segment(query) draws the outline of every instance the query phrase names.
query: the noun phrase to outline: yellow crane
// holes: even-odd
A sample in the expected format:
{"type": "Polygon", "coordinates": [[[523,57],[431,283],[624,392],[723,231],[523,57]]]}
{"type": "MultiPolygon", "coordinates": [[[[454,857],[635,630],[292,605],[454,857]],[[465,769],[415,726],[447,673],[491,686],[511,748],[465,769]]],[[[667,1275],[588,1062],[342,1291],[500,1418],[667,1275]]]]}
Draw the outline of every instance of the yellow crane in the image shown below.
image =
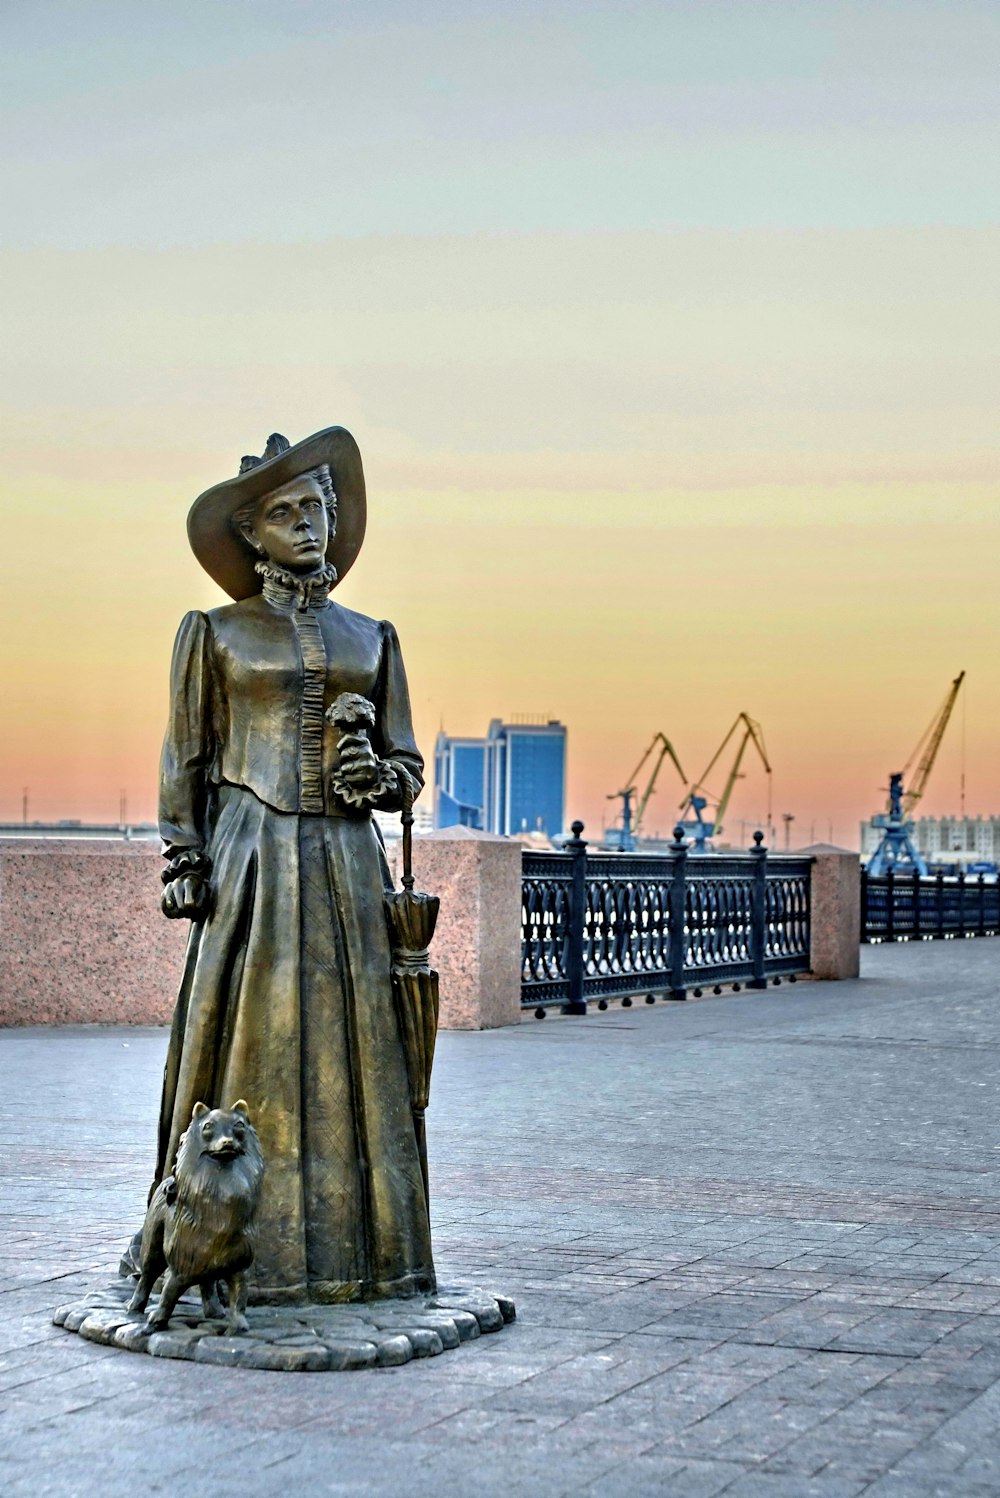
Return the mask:
{"type": "Polygon", "coordinates": [[[761,726],[745,712],[740,712],[699,780],[692,784],[680,806],[682,816],[689,811],[693,813],[693,819],[682,823],[696,853],[708,852],[709,840],[718,837],[723,830],[724,820],[736,781],[741,777],[741,766],[748,747],[752,744],[758,754],[768,778],[768,822],[770,822],[771,800],[771,767],[767,757],[761,726]],[[736,734],[739,735],[734,759],[711,819],[707,820],[703,815],[712,798],[705,783],[736,734]]]}
{"type": "Polygon", "coordinates": [[[682,781],[686,784],[686,778],[676,753],[671,743],[662,732],[657,732],[623,789],[609,796],[609,800],[621,800],[621,826],[609,829],[604,845],[615,851],[633,851],[647,806],[653,794],[664,758],[670,756],[682,781]],[[658,745],[659,751],[644,790],[640,793],[638,787],[639,778],[658,745]],[[633,801],[638,795],[639,799],[633,810],[633,801]]]}

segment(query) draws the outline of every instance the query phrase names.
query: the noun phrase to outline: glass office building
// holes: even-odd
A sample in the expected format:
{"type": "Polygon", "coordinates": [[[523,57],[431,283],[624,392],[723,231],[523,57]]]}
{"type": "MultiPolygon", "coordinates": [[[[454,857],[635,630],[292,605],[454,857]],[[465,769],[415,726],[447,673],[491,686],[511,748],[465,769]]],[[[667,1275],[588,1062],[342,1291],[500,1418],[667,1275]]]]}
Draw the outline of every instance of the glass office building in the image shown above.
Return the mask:
{"type": "Polygon", "coordinates": [[[453,738],[440,731],[435,746],[434,825],[439,828],[458,825],[484,829],[486,770],[486,740],[453,738]]]}
{"type": "Polygon", "coordinates": [[[467,825],[503,835],[539,831],[552,838],[564,831],[566,738],[566,726],[556,721],[505,722],[494,718],[484,739],[461,739],[439,734],[435,751],[435,826],[467,825]]]}

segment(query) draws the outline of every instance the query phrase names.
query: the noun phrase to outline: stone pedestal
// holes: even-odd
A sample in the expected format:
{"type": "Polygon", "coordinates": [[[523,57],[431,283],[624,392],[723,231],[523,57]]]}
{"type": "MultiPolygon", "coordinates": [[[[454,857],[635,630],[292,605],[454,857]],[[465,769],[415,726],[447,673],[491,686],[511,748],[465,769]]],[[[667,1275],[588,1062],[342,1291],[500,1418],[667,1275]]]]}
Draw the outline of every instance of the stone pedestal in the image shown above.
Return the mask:
{"type": "Polygon", "coordinates": [[[813,977],[822,980],[857,979],[860,967],[860,855],[826,844],[819,844],[796,851],[814,858],[811,881],[811,920],[810,965],[813,977]]]}
{"type": "Polygon", "coordinates": [[[0,1025],[107,1024],[163,1025],[170,1022],[182,968],[188,922],[166,920],[159,911],[161,860],[158,840],[0,839],[0,1025]]]}
{"type": "MultiPolygon", "coordinates": [[[[473,829],[453,827],[414,838],[413,862],[416,887],[441,896],[441,911],[431,951],[431,962],[440,974],[440,1027],[473,1030],[520,1023],[521,907],[521,848],[518,843],[473,829]]],[[[389,842],[389,858],[399,883],[399,843],[389,842]]]]}
{"type": "Polygon", "coordinates": [[[119,1279],[55,1310],[53,1323],[94,1343],[161,1358],[189,1360],[218,1366],[293,1372],[333,1372],[378,1367],[392,1367],[459,1347],[463,1343],[498,1330],[516,1318],[516,1308],[511,1298],[470,1286],[439,1286],[434,1295],[323,1305],[250,1306],[247,1313],[248,1331],[228,1336],[224,1322],[205,1319],[200,1296],[193,1290],[180,1299],[167,1328],[155,1329],[140,1313],[125,1309],[136,1282],[119,1279]]]}

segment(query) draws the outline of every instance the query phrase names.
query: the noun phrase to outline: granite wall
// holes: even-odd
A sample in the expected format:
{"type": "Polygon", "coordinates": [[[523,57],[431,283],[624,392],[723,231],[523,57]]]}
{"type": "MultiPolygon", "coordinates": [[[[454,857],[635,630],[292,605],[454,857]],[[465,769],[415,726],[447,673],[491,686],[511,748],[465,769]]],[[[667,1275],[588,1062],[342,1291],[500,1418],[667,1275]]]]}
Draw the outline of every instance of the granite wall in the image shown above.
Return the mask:
{"type": "MultiPolygon", "coordinates": [[[[189,923],[166,920],[159,911],[161,859],[157,841],[0,838],[0,1026],[94,1023],[156,1025],[170,1021],[181,972],[189,923]]],[[[520,1021],[520,846],[489,835],[453,829],[414,840],[417,886],[441,895],[443,905],[431,957],[441,975],[441,1025],[445,1028],[486,1028],[520,1021]]]]}
{"type": "Polygon", "coordinates": [[[157,841],[46,839],[0,839],[0,1025],[52,1025],[90,1023],[153,1025],[169,1023],[180,976],[188,923],[165,920],[159,911],[161,858],[157,841]]]}

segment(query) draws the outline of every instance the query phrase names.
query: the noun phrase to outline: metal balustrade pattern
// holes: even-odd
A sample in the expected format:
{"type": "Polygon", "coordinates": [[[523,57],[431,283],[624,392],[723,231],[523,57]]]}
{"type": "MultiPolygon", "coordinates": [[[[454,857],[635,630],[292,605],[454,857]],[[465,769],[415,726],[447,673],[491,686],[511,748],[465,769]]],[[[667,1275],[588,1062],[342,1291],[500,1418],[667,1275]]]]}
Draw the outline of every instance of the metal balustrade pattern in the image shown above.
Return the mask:
{"type": "Polygon", "coordinates": [[[941,874],[924,878],[916,874],[891,872],[881,876],[871,876],[862,868],[861,879],[861,941],[868,943],[961,938],[1000,935],[1000,884],[981,875],[949,877],[941,874]]]}
{"type": "Polygon", "coordinates": [[[758,833],[755,847],[745,855],[690,856],[680,837],[666,854],[590,854],[576,822],[564,852],[524,851],[522,867],[522,1005],[542,1013],[547,1006],[561,1006],[566,1013],[586,1013],[587,1002],[639,994],[684,999],[688,988],[733,983],[762,989],[769,981],[809,970],[811,858],[769,856],[758,833]]]}

